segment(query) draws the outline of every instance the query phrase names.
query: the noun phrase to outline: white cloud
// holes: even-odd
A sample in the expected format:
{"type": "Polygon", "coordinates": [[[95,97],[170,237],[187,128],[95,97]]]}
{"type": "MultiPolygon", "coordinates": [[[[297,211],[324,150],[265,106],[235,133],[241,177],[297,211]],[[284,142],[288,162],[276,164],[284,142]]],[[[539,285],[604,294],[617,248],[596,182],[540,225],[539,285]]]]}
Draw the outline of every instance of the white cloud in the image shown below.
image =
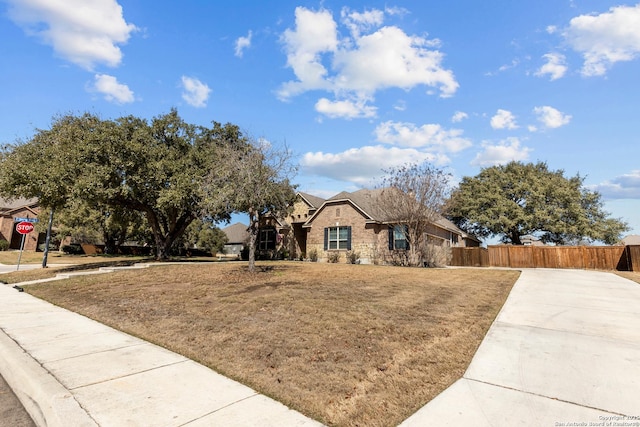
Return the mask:
{"type": "Polygon", "coordinates": [[[98,64],[114,67],[121,63],[122,53],[119,46],[127,42],[132,32],[137,29],[135,25],[127,23],[124,19],[122,8],[115,0],[96,0],[88,2],[84,0],[45,1],[41,0],[7,0],[10,5],[8,13],[11,20],[23,28],[27,34],[40,38],[45,44],[50,45],[59,56],[86,69],[91,70],[98,64]]]}
{"type": "Polygon", "coordinates": [[[406,102],[403,100],[398,100],[393,106],[394,109],[398,111],[405,111],[407,107],[406,102]]]}
{"type": "Polygon", "coordinates": [[[584,63],[581,71],[584,76],[595,76],[604,75],[611,66],[617,62],[634,60],[640,53],[640,4],[633,6],[625,6],[611,7],[609,11],[596,15],[581,15],[571,19],[569,26],[562,34],[573,49],[583,55],[584,63]]]}
{"type": "Polygon", "coordinates": [[[420,85],[438,89],[442,98],[452,96],[459,86],[452,72],[442,67],[443,54],[437,50],[438,41],[419,36],[410,36],[396,26],[382,26],[385,14],[390,15],[392,11],[368,10],[361,13],[344,8],[341,14],[343,24],[349,31],[349,36],[342,37],[338,30],[338,25],[329,10],[323,9],[315,11],[299,6],[295,13],[295,29],[286,29],[281,38],[287,57],[287,65],[294,72],[296,79],[282,84],[276,94],[283,101],[308,91],[320,90],[332,93],[336,101],[349,100],[373,100],[377,91],[393,87],[408,90],[420,85]]]}
{"type": "Polygon", "coordinates": [[[353,101],[349,100],[337,101],[331,101],[326,98],[321,98],[315,105],[316,111],[329,117],[330,118],[343,118],[347,119],[360,118],[370,118],[376,116],[377,107],[370,106],[361,100],[353,101]]]}
{"type": "Polygon", "coordinates": [[[456,111],[453,116],[451,120],[453,123],[457,123],[462,121],[468,118],[468,114],[464,112],[460,111],[456,111]]]}
{"type": "Polygon", "coordinates": [[[336,180],[347,181],[359,185],[370,185],[373,181],[381,176],[383,170],[409,163],[428,161],[438,165],[445,165],[451,162],[447,154],[458,152],[472,145],[468,139],[462,137],[462,131],[455,129],[447,130],[436,124],[428,124],[420,126],[410,123],[403,123],[388,121],[378,125],[374,132],[377,141],[383,144],[349,149],[339,153],[309,152],[302,157],[301,165],[305,173],[329,177],[336,180]]]}
{"type": "Polygon", "coordinates": [[[471,164],[475,166],[485,167],[505,164],[511,161],[523,161],[527,160],[532,149],[526,147],[522,147],[520,141],[516,138],[508,138],[496,145],[493,145],[489,142],[482,143],[483,150],[472,160],[471,164]]]}
{"type": "Polygon", "coordinates": [[[533,110],[537,117],[538,121],[542,123],[546,128],[558,128],[565,125],[569,123],[572,117],[571,115],[565,114],[554,108],[549,106],[542,106],[540,107],[535,107],[533,110]]]}
{"type": "Polygon", "coordinates": [[[409,36],[397,27],[383,27],[374,33],[357,38],[355,49],[342,49],[335,53],[333,63],[335,68],[339,70],[339,74],[335,77],[334,86],[337,90],[350,91],[371,95],[384,88],[395,87],[407,90],[419,85],[439,88],[441,97],[448,97],[453,95],[459,86],[450,70],[446,70],[441,67],[443,56],[441,52],[429,49],[431,41],[421,37],[409,36]]]}
{"type": "Polygon", "coordinates": [[[339,180],[351,182],[360,185],[369,185],[383,174],[383,170],[409,163],[428,161],[436,163],[445,163],[449,160],[445,157],[424,152],[411,148],[386,147],[379,145],[353,148],[337,154],[318,152],[307,152],[300,161],[305,174],[323,176],[339,180]]]}
{"type": "Polygon", "coordinates": [[[545,75],[549,75],[551,81],[556,80],[564,76],[568,68],[566,64],[565,57],[564,55],[557,53],[549,53],[542,56],[547,61],[540,69],[536,71],[535,75],[540,77],[544,77],[545,75]]]}
{"type": "Polygon", "coordinates": [[[96,74],[94,77],[94,84],[93,89],[98,92],[104,95],[105,99],[110,102],[114,102],[120,104],[130,103],[134,101],[134,94],[127,85],[119,83],[116,78],[116,77],[104,74],[96,74]]]}
{"type": "Polygon", "coordinates": [[[640,170],[634,170],[630,173],[619,176],[610,181],[606,181],[603,183],[590,187],[590,189],[597,191],[602,194],[603,197],[609,199],[640,199],[640,170]]]}
{"type": "Polygon", "coordinates": [[[211,90],[207,85],[196,78],[182,76],[181,80],[183,89],[182,98],[190,105],[197,108],[205,107],[209,97],[211,90]]]}
{"type": "Polygon", "coordinates": [[[377,140],[384,143],[406,147],[426,149],[433,151],[444,152],[458,152],[472,145],[471,141],[462,137],[462,130],[454,129],[446,130],[437,124],[426,124],[419,127],[412,123],[407,123],[387,121],[379,124],[374,131],[377,140]]]}
{"type": "Polygon", "coordinates": [[[353,37],[359,37],[362,31],[366,31],[379,26],[384,22],[384,12],[379,10],[374,9],[369,11],[365,11],[361,13],[350,10],[348,7],[344,7],[341,11],[342,22],[349,28],[353,37]]]}
{"type": "Polygon", "coordinates": [[[518,127],[516,123],[515,117],[509,110],[498,109],[495,115],[491,118],[490,122],[492,129],[517,129],[518,127]]]}
{"type": "Polygon", "coordinates": [[[292,69],[298,80],[283,84],[278,94],[281,99],[286,99],[309,90],[322,89],[330,89],[331,85],[325,78],[328,72],[321,60],[321,54],[336,51],[338,46],[337,31],[337,26],[330,12],[326,10],[315,12],[303,7],[297,7],[295,12],[296,18],[296,30],[286,29],[280,40],[284,43],[287,56],[287,65],[292,69]]]}
{"type": "Polygon", "coordinates": [[[242,57],[243,55],[244,50],[250,47],[251,45],[252,35],[252,31],[249,31],[247,36],[246,37],[242,36],[237,39],[235,43],[235,56],[238,57],[242,57]]]}

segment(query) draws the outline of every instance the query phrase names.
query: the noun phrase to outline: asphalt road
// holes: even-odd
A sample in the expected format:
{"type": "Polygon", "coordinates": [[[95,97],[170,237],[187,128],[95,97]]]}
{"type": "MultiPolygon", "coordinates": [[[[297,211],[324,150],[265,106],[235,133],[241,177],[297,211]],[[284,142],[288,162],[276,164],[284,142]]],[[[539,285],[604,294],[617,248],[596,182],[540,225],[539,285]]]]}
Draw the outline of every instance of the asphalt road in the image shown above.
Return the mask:
{"type": "Polygon", "coordinates": [[[24,408],[4,379],[0,375],[0,427],[35,427],[35,424],[32,420],[24,408]]]}

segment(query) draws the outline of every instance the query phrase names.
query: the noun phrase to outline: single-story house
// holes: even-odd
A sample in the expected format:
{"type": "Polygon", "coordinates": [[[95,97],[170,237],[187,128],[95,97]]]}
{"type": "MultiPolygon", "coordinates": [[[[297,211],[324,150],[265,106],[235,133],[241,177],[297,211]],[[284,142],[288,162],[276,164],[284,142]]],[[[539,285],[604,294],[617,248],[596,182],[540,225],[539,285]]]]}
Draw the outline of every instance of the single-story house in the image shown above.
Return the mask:
{"type": "Polygon", "coordinates": [[[640,245],[640,235],[634,235],[628,235],[621,240],[621,244],[629,246],[640,245]]]}
{"type": "MultiPolygon", "coordinates": [[[[378,206],[381,190],[362,189],[354,192],[342,192],[326,200],[304,193],[298,193],[291,214],[287,219],[291,224],[292,238],[286,239],[286,234],[281,234],[280,246],[290,254],[290,259],[307,258],[313,250],[317,255],[319,260],[326,260],[331,252],[342,252],[353,251],[358,253],[362,263],[385,262],[386,253],[390,250],[405,250],[407,242],[403,238],[403,233],[398,233],[397,224],[392,224],[385,220],[378,206]]],[[[429,227],[426,233],[430,242],[440,246],[452,247],[479,246],[480,242],[477,238],[464,232],[449,220],[441,217],[429,227]]],[[[284,231],[289,232],[289,228],[283,226],[280,220],[280,227],[273,227],[277,236],[284,231]]]]}
{"type": "MultiPolygon", "coordinates": [[[[14,218],[37,218],[40,209],[37,199],[29,199],[20,198],[13,200],[0,199],[0,239],[8,241],[10,249],[20,249],[23,235],[16,231],[16,226],[18,223],[14,218]]],[[[38,233],[35,230],[25,235],[24,250],[36,251],[39,245],[45,242],[45,233],[38,233]]]]}
{"type": "Polygon", "coordinates": [[[248,226],[241,223],[236,223],[223,228],[222,230],[227,237],[227,242],[224,246],[223,251],[224,255],[229,256],[235,256],[240,257],[241,252],[245,247],[249,237],[249,234],[247,230],[248,226]]]}

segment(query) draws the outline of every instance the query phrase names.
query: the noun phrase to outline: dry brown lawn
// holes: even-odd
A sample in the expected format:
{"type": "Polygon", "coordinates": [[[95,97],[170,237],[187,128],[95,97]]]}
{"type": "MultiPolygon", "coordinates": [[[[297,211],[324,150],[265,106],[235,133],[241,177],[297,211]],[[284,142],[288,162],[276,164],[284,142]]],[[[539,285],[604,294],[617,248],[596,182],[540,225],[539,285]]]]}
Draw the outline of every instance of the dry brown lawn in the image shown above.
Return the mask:
{"type": "Polygon", "coordinates": [[[640,283],[640,272],[619,271],[616,274],[627,279],[640,283]]]}
{"type": "Polygon", "coordinates": [[[425,269],[321,263],[282,263],[259,264],[261,272],[250,274],[243,263],[180,265],[163,265],[140,271],[127,271],[28,286],[27,291],[39,297],[170,349],[202,363],[328,425],[351,426],[392,426],[398,424],[462,376],[483,337],[503,304],[519,273],[515,271],[480,269],[425,269]]]}

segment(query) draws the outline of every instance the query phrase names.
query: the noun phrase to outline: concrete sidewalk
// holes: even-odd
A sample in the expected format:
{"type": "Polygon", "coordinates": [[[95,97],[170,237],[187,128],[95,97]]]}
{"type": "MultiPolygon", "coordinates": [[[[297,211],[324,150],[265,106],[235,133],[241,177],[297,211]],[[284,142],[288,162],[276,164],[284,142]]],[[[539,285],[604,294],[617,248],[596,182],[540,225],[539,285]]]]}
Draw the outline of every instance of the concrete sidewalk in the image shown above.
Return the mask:
{"type": "Polygon", "coordinates": [[[462,378],[403,423],[402,427],[435,425],[444,426],[525,426],[611,425],[640,426],[640,285],[611,273],[577,270],[532,269],[523,271],[496,320],[485,337],[465,374],[462,378]]]}
{"type": "Polygon", "coordinates": [[[283,405],[184,357],[18,291],[7,285],[0,285],[0,371],[33,418],[37,425],[53,427],[114,426],[320,426],[320,424],[283,405]]]}

